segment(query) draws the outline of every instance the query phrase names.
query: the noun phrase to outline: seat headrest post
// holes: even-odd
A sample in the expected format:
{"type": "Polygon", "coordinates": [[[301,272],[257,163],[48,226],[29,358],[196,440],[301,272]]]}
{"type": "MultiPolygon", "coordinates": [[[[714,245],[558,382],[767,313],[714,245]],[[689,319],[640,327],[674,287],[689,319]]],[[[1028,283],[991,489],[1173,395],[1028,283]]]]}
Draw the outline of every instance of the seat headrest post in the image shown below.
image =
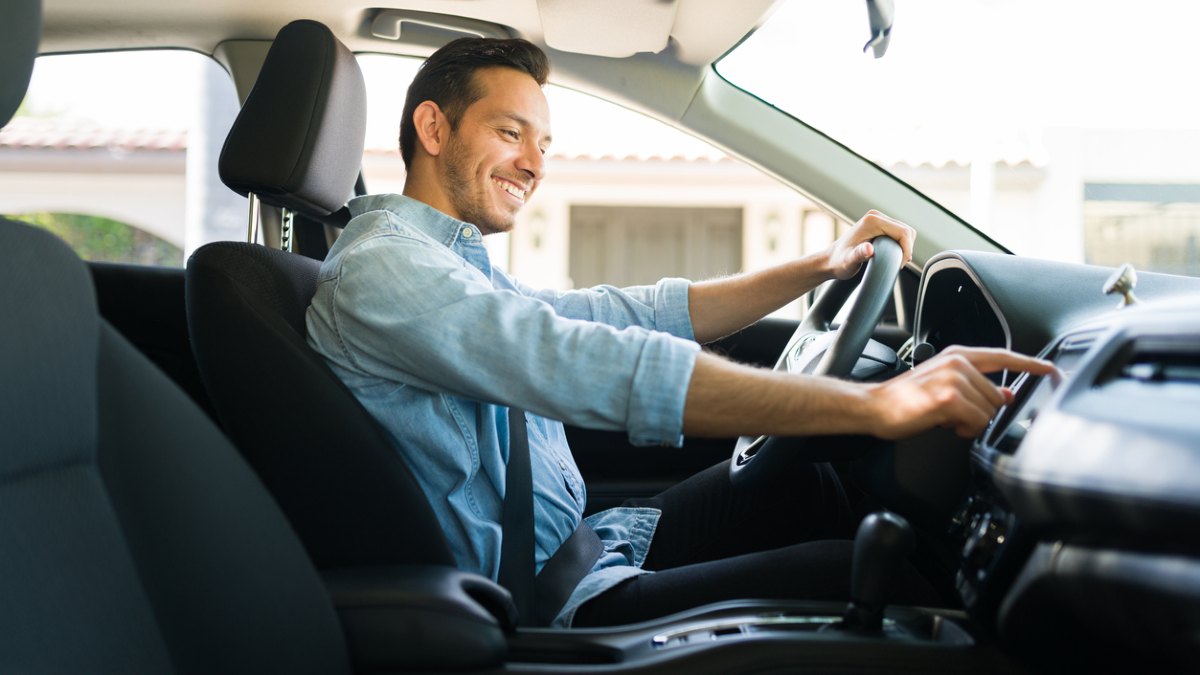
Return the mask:
{"type": "Polygon", "coordinates": [[[261,205],[259,197],[254,193],[248,193],[249,200],[248,223],[247,243],[254,244],[257,240],[260,227],[260,223],[261,205]]]}

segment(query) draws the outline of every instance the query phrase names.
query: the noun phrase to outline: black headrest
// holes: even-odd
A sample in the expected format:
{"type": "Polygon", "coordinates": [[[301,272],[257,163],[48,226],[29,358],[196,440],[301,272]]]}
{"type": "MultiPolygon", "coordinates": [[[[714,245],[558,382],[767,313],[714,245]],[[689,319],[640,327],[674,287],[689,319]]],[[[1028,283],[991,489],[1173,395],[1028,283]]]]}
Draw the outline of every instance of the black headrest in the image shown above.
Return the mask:
{"type": "Polygon", "coordinates": [[[25,96],[41,36],[41,0],[5,0],[4,8],[0,15],[0,126],[7,124],[25,96]]]}
{"type": "Polygon", "coordinates": [[[366,116],[366,93],[362,73],[353,54],[322,24],[307,20],[291,22],[280,31],[270,49],[255,84],[230,131],[220,156],[219,171],[223,183],[240,194],[256,193],[264,202],[320,218],[339,210],[353,194],[365,144],[366,116]]]}

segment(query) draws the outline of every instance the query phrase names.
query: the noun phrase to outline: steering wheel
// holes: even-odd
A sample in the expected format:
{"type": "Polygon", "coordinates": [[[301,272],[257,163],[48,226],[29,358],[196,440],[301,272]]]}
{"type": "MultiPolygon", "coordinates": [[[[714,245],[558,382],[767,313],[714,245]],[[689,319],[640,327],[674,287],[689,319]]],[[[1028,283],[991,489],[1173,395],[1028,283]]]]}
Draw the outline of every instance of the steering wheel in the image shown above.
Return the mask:
{"type": "MultiPolygon", "coordinates": [[[[816,302],[790,339],[774,367],[775,371],[842,377],[849,375],[866,347],[889,299],[890,293],[902,265],[902,250],[898,242],[886,235],[873,239],[874,254],[854,278],[833,281],[816,302]],[[859,293],[845,320],[836,331],[831,331],[831,323],[856,287],[859,293]]],[[[730,467],[730,480],[736,483],[751,482],[758,476],[768,475],[799,453],[807,439],[761,436],[757,438],[742,435],[735,446],[730,467]]]]}

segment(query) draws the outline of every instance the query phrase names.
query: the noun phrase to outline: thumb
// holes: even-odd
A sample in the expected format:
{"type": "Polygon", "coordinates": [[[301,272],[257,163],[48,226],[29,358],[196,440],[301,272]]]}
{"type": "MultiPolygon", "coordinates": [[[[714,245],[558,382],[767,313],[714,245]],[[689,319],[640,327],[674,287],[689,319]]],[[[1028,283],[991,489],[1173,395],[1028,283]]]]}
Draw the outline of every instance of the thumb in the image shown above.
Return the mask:
{"type": "Polygon", "coordinates": [[[866,261],[873,256],[873,245],[869,242],[864,242],[855,247],[852,254],[852,260],[856,263],[861,263],[866,261]]]}

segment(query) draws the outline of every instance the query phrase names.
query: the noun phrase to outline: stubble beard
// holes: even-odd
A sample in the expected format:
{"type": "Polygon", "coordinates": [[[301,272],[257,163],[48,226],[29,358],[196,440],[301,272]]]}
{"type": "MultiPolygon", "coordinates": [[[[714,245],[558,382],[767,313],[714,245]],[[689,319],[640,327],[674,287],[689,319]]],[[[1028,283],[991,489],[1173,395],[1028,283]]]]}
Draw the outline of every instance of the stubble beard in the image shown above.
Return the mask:
{"type": "Polygon", "coordinates": [[[473,183],[468,154],[465,147],[452,136],[446,146],[445,180],[451,205],[457,213],[460,220],[473,224],[485,234],[496,232],[504,232],[512,229],[513,221],[511,217],[497,223],[486,208],[487,198],[481,186],[473,183]]]}

